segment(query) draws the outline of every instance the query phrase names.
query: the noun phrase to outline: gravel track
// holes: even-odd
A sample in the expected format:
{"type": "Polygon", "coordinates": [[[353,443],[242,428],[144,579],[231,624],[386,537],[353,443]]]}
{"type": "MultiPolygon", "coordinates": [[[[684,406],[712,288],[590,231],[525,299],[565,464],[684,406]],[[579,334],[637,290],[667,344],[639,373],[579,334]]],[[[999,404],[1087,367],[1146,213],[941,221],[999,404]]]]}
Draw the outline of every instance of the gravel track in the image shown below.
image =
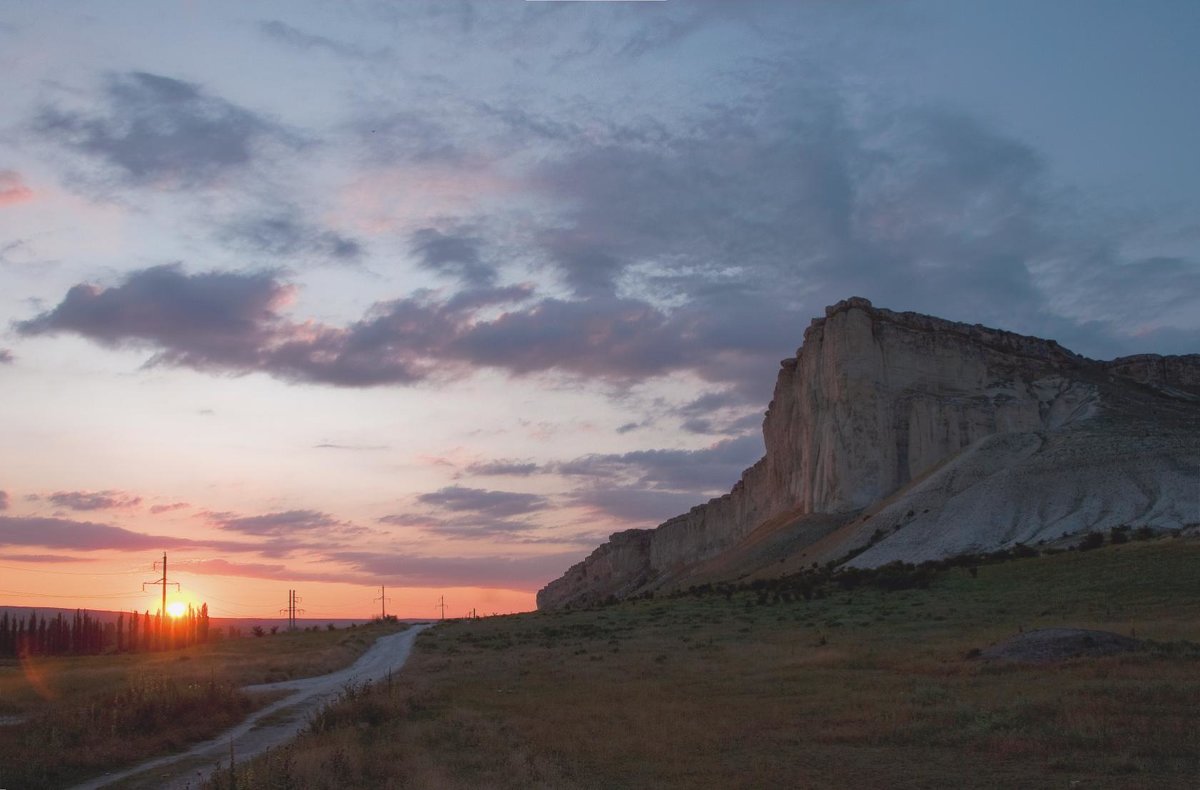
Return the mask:
{"type": "Polygon", "coordinates": [[[321,676],[247,686],[248,692],[291,691],[287,696],[256,711],[241,723],[210,740],[199,744],[184,752],[154,759],[122,771],[110,773],[76,786],[73,790],[94,790],[115,785],[132,790],[139,788],[178,790],[197,787],[220,766],[227,765],[231,748],[238,764],[287,742],[306,726],[309,716],[334,700],[346,684],[380,680],[401,667],[408,658],[417,635],[431,624],[419,624],[399,633],[381,637],[353,664],[345,669],[321,676]]]}

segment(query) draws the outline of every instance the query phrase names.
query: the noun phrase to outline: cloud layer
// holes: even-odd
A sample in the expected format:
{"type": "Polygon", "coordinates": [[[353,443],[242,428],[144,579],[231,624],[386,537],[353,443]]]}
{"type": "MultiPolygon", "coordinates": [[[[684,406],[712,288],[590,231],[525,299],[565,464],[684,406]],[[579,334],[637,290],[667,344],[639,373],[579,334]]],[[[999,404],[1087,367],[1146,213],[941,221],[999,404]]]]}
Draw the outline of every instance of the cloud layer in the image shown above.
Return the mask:
{"type": "Polygon", "coordinates": [[[106,490],[97,492],[79,491],[60,491],[49,494],[44,498],[58,506],[77,511],[85,511],[132,508],[136,507],[142,503],[141,497],[120,491],[106,490]]]}
{"type": "MultiPolygon", "coordinates": [[[[836,92],[793,81],[756,96],[754,122],[746,121],[745,106],[711,106],[685,133],[648,126],[635,135],[613,133],[586,148],[562,143],[524,174],[529,196],[556,208],[519,230],[523,264],[553,273],[568,295],[550,295],[551,283],[499,286],[501,241],[487,229],[510,227],[504,214],[462,216],[438,227],[416,227],[407,240],[417,265],[450,277],[458,290],[414,293],[376,304],[357,321],[335,326],[282,313],[295,287],[275,271],[190,272],[178,263],[135,270],[111,286],[77,284],[54,308],[16,326],[25,336],[69,331],[108,345],[139,345],[151,350],[150,363],[236,373],[259,371],[289,381],[363,387],[454,379],[482,366],[522,375],[552,372],[629,384],[684,370],[724,388],[728,406],[761,402],[775,361],[795,348],[808,317],[824,304],[858,293],[890,306],[919,309],[1071,338],[1080,329],[1075,318],[1053,315],[1046,285],[1171,297],[1163,306],[1180,319],[1196,301],[1195,264],[1163,257],[1123,266],[1115,247],[1093,239],[1085,243],[1056,218],[1055,200],[1044,184],[1044,165],[1032,149],[959,113],[914,109],[852,121],[836,92]],[[1087,267],[1088,276],[1067,275],[1074,268],[1087,267]]],[[[191,177],[249,158],[250,141],[267,127],[192,85],[142,74],[114,79],[107,92],[114,110],[150,118],[118,134],[105,121],[57,115],[51,128],[88,132],[78,144],[139,177],[181,167],[191,177]],[[165,154],[182,135],[212,138],[186,167],[165,154]],[[144,161],[124,152],[143,136],[163,154],[144,161]]],[[[245,220],[226,229],[240,243],[282,257],[308,252],[355,261],[364,253],[359,243],[285,213],[245,220]]],[[[696,414],[684,426],[695,432],[739,431],[747,424],[696,414]]],[[[1091,344],[1124,351],[1123,328],[1114,320],[1091,344]]]]}
{"type": "Polygon", "coordinates": [[[214,548],[222,551],[237,552],[252,551],[257,548],[249,544],[224,541],[208,541],[141,533],[101,523],[68,519],[26,516],[0,516],[0,546],[29,546],[82,551],[123,550],[138,551],[154,551],[177,548],[214,548]]]}
{"type": "Polygon", "coordinates": [[[248,110],[205,91],[200,85],[148,72],[136,71],[108,75],[102,88],[102,111],[73,110],[54,105],[43,106],[32,123],[37,133],[87,157],[126,183],[178,189],[211,184],[225,173],[246,167],[254,160],[259,145],[268,138],[284,139],[288,137],[278,126],[248,110]]]}

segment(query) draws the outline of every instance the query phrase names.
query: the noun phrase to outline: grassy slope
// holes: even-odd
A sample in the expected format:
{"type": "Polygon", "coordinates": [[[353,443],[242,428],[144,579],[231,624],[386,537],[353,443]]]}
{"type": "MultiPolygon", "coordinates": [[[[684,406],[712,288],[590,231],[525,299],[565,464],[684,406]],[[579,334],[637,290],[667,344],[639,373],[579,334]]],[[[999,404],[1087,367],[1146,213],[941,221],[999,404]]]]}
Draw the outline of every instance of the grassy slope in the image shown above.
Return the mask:
{"type": "Polygon", "coordinates": [[[0,787],[60,787],[105,770],[178,749],[216,734],[268,700],[240,692],[241,685],[323,674],[349,664],[380,636],[397,626],[362,626],[351,630],[304,632],[227,640],[173,652],[76,657],[48,657],[0,661],[0,715],[25,720],[20,725],[0,726],[0,787]]]}
{"type": "Polygon", "coordinates": [[[506,787],[1067,787],[1195,787],[1200,774],[1200,665],[1195,652],[1166,650],[1047,666],[1001,666],[963,660],[966,652],[1023,629],[1058,625],[1103,628],[1159,641],[1200,640],[1200,543],[1178,539],[1129,544],[981,567],[975,579],[963,568],[942,573],[930,589],[887,593],[864,588],[814,601],[757,605],[755,594],[640,601],[597,610],[448,623],[421,636],[411,662],[392,687],[357,692],[293,749],[242,770],[237,786],[506,787]]]}

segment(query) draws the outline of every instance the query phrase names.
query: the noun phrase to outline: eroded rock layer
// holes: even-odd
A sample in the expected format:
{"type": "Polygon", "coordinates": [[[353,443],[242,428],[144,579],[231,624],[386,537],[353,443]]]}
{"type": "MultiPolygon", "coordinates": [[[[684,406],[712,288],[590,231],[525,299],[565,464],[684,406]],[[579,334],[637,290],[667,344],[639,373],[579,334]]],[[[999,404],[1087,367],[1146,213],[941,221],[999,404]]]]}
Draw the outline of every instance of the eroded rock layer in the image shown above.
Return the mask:
{"type": "MultiPolygon", "coordinates": [[[[823,559],[872,543],[857,564],[931,558],[967,548],[990,548],[1037,536],[1140,520],[1154,527],[1180,527],[1197,520],[1197,429],[1200,416],[1200,355],[1127,357],[1105,363],[1080,357],[1052,341],[920,315],[875,308],[865,299],[853,298],[834,305],[812,323],[796,356],[783,362],[763,426],[766,453],[726,494],[650,530],[623,531],[538,593],[539,608],[577,606],[671,585],[702,565],[719,568],[719,558],[771,520],[804,525],[804,514],[841,514],[846,528],[811,530],[812,555],[823,559]]],[[[806,543],[803,531],[785,542],[791,552],[806,543]]]]}

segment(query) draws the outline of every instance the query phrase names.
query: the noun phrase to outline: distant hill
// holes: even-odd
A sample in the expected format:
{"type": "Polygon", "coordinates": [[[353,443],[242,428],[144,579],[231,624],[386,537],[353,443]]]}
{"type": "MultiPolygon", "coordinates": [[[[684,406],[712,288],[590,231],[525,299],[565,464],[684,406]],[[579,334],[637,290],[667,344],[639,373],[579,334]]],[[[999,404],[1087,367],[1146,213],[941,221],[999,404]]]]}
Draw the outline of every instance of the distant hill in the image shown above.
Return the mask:
{"type": "Polygon", "coordinates": [[[897,560],[912,562],[1046,541],[1070,541],[1074,536],[1124,525],[1160,530],[1200,528],[1200,355],[1141,355],[1104,362],[1083,358],[1052,341],[913,313],[896,313],[856,297],[827,308],[825,318],[814,319],[796,356],[783,362],[763,426],[766,453],[726,494],[652,529],[621,531],[538,593],[539,609],[556,609],[706,582],[727,581],[793,573],[814,563],[841,562],[868,568],[897,560]]]}

